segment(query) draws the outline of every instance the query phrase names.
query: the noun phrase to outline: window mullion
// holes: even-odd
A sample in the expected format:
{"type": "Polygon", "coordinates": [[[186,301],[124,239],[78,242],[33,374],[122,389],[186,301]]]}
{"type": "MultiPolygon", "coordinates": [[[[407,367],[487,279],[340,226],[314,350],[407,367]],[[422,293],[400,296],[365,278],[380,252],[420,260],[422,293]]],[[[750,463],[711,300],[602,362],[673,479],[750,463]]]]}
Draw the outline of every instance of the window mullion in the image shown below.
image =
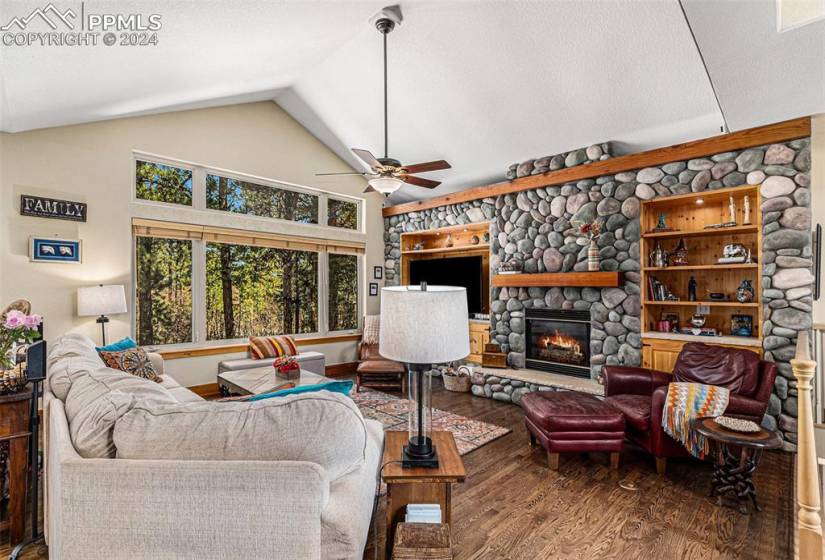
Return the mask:
{"type": "Polygon", "coordinates": [[[206,342],[206,256],[205,252],[206,244],[203,240],[192,240],[192,273],[193,337],[193,342],[198,343],[206,342]]]}
{"type": "Polygon", "coordinates": [[[318,304],[319,316],[318,325],[320,334],[327,335],[329,331],[328,312],[329,278],[329,253],[326,251],[320,251],[318,259],[319,263],[318,272],[318,294],[319,300],[318,304]]]}
{"type": "Polygon", "coordinates": [[[206,210],[206,176],[207,174],[204,168],[200,167],[195,167],[193,170],[193,186],[192,190],[193,204],[193,208],[197,210],[206,210]]]}

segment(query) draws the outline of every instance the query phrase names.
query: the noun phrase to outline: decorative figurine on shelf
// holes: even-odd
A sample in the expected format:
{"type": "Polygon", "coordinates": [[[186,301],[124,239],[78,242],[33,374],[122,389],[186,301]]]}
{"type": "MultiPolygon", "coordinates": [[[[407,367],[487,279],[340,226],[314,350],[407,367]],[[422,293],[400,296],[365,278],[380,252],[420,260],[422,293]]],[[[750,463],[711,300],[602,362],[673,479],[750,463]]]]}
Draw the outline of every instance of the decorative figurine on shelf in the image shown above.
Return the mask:
{"type": "Polygon", "coordinates": [[[717,264],[737,264],[746,262],[748,251],[745,246],[739,243],[732,243],[724,246],[723,251],[723,256],[717,259],[717,264]]]}
{"type": "Polygon", "coordinates": [[[702,328],[705,324],[706,320],[706,316],[698,313],[692,316],[690,322],[692,326],[691,333],[698,336],[701,332],[702,328]]]}
{"type": "Polygon", "coordinates": [[[483,234],[483,242],[485,243],[489,243],[490,239],[490,236],[489,231],[485,231],[483,234]]]}
{"type": "Polygon", "coordinates": [[[588,236],[590,240],[587,254],[588,258],[587,263],[588,267],[588,271],[600,271],[600,253],[598,245],[598,239],[602,231],[603,225],[603,221],[598,218],[589,223],[583,223],[577,222],[572,224],[578,226],[580,234],[588,236]]]}
{"type": "Polygon", "coordinates": [[[736,224],[736,207],[733,195],[731,194],[729,197],[729,219],[728,224],[735,226],[736,224]]]}
{"type": "Polygon", "coordinates": [[[688,301],[696,301],[697,282],[694,276],[691,276],[688,283],[688,301]]]}
{"type": "Polygon", "coordinates": [[[658,232],[673,231],[673,229],[667,226],[666,222],[665,213],[660,211],[657,224],[653,229],[653,232],[658,232]]]}
{"type": "Polygon", "coordinates": [[[746,195],[744,198],[744,208],[743,225],[751,225],[750,214],[750,204],[749,197],[746,195]]]}
{"type": "Polygon", "coordinates": [[[473,245],[478,245],[480,242],[480,240],[478,236],[477,235],[473,235],[470,240],[470,244],[473,245]]]}
{"type": "Polygon", "coordinates": [[[670,266],[688,266],[688,251],[684,240],[682,237],[679,241],[676,247],[673,252],[670,256],[670,266]]]}
{"type": "Polygon", "coordinates": [[[751,264],[755,263],[755,261],[752,256],[751,249],[748,249],[747,252],[747,256],[745,262],[746,263],[751,264]]]}
{"type": "Polygon", "coordinates": [[[731,317],[731,335],[749,337],[753,335],[753,317],[749,315],[732,314],[731,317]]]}
{"type": "Polygon", "coordinates": [[[418,242],[414,244],[413,250],[418,251],[423,250],[424,246],[422,242],[418,242]]]}
{"type": "Polygon", "coordinates": [[[445,243],[445,246],[449,248],[452,247],[453,247],[454,244],[453,239],[451,233],[448,233],[445,243]]]}
{"type": "Polygon", "coordinates": [[[653,267],[659,268],[663,268],[668,266],[668,253],[663,249],[658,241],[653,252],[651,252],[649,256],[650,264],[653,267]]]}
{"type": "Polygon", "coordinates": [[[748,303],[753,301],[755,296],[754,288],[753,288],[751,280],[742,280],[736,292],[736,300],[741,303],[748,303]]]}

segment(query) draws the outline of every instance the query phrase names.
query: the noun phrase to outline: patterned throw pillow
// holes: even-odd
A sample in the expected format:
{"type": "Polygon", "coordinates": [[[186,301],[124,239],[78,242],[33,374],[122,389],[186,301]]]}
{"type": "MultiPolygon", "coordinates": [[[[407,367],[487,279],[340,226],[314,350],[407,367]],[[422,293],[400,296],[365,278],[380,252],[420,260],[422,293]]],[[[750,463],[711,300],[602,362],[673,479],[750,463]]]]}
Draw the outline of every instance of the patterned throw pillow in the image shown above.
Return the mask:
{"type": "Polygon", "coordinates": [[[297,346],[291,336],[284,335],[280,336],[260,337],[250,337],[249,341],[250,347],[250,354],[252,358],[257,359],[277,358],[283,356],[293,356],[298,354],[297,346]]]}
{"type": "Polygon", "coordinates": [[[139,347],[115,352],[103,351],[99,353],[104,362],[108,367],[126,372],[139,377],[153,381],[158,383],[162,383],[162,378],[156,371],[144,349],[139,347]]]}

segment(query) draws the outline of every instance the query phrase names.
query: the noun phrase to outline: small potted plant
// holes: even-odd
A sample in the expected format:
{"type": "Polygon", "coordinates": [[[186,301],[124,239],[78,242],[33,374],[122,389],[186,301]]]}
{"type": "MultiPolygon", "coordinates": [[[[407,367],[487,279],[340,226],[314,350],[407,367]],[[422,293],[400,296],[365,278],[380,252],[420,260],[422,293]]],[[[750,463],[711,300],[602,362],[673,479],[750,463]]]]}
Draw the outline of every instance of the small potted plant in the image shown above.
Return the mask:
{"type": "Polygon", "coordinates": [[[283,356],[274,360],[273,365],[276,371],[276,376],[286,379],[297,379],[300,375],[300,367],[295,356],[283,356]]]}
{"type": "Polygon", "coordinates": [[[38,334],[37,327],[42,323],[42,318],[35,314],[28,315],[19,310],[13,309],[8,311],[0,324],[0,394],[14,392],[21,390],[26,385],[25,368],[17,364],[17,345],[31,343],[38,334]]]}
{"type": "Polygon", "coordinates": [[[587,256],[588,271],[600,271],[600,262],[598,242],[598,238],[602,232],[603,222],[601,219],[597,218],[591,222],[587,223],[578,222],[573,224],[578,226],[580,234],[588,236],[590,240],[587,256]]]}

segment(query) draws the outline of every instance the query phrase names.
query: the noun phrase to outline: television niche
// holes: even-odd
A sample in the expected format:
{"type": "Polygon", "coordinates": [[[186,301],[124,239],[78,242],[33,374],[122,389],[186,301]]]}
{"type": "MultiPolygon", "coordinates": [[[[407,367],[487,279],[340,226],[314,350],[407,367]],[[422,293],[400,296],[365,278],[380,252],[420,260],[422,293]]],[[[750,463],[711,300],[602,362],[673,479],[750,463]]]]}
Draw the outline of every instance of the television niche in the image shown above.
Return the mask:
{"type": "Polygon", "coordinates": [[[483,278],[484,272],[482,256],[458,256],[427,259],[418,259],[409,261],[409,268],[408,285],[418,285],[423,281],[430,285],[439,285],[465,287],[467,291],[468,307],[468,313],[487,313],[487,308],[485,298],[483,298],[483,278]]]}

